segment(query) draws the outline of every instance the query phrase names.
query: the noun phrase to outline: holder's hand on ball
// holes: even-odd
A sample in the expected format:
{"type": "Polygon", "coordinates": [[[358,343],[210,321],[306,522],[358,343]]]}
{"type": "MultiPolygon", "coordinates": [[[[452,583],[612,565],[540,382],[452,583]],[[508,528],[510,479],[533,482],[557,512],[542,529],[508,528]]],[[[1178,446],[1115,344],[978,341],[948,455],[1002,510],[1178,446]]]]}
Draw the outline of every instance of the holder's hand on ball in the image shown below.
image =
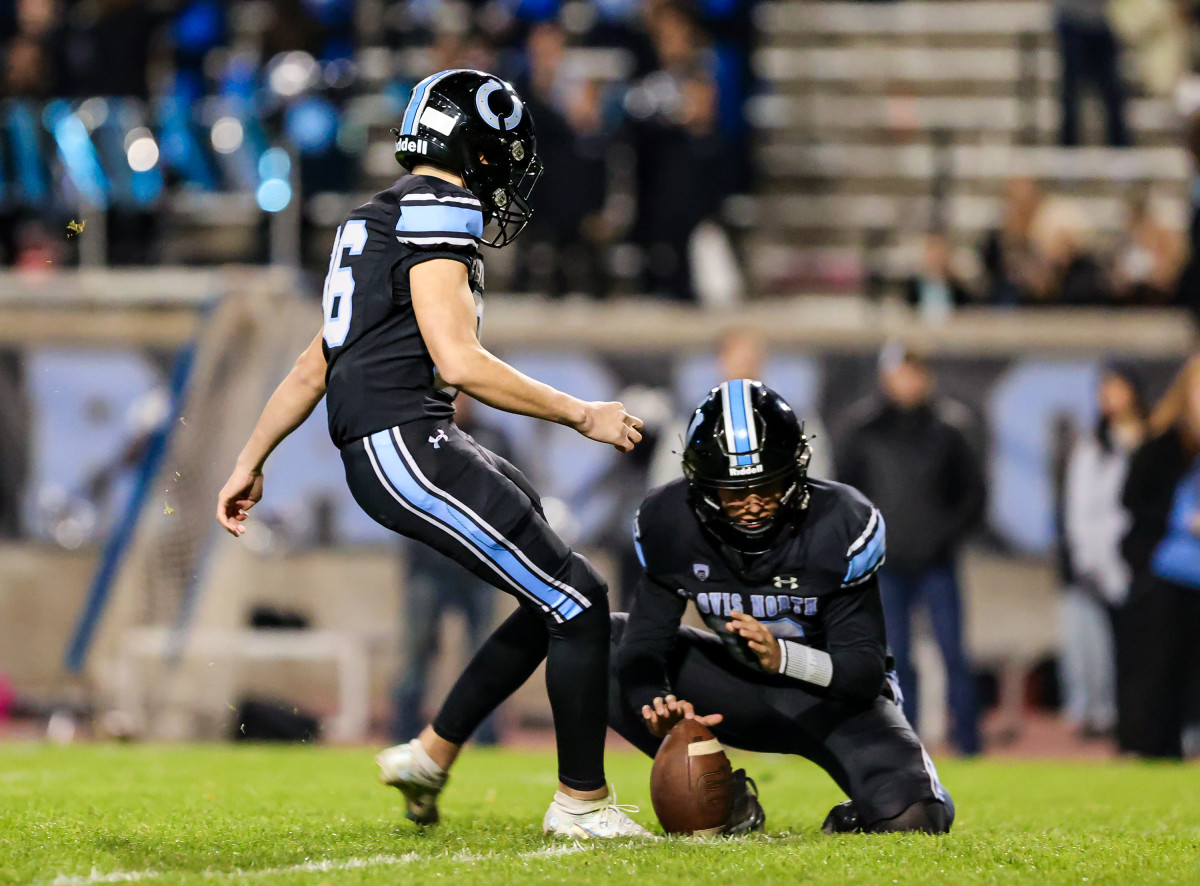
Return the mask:
{"type": "Polygon", "coordinates": [[[731,620],[726,623],[726,629],[746,640],[749,648],[757,657],[762,668],[770,673],[778,673],[781,665],[781,654],[779,644],[774,635],[760,622],[748,614],[733,611],[730,615],[731,620]]]}
{"type": "Polygon", "coordinates": [[[643,705],[642,714],[648,729],[656,738],[664,738],[670,730],[682,720],[691,719],[707,727],[719,724],[724,719],[722,714],[712,714],[703,716],[695,714],[693,706],[690,702],[678,699],[673,695],[662,697],[655,697],[653,704],[643,705]]]}

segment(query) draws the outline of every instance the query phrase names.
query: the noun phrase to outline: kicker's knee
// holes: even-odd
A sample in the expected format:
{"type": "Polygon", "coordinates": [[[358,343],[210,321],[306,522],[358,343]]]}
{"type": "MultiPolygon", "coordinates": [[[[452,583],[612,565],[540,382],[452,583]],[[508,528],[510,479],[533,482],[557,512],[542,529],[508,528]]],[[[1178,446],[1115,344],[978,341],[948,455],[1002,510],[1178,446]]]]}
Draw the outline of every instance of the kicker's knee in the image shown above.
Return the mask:
{"type": "Polygon", "coordinates": [[[586,602],[586,606],[578,605],[565,621],[550,626],[552,636],[586,636],[590,638],[603,637],[607,643],[610,635],[608,592],[607,584],[585,558],[573,552],[567,580],[573,591],[572,595],[578,604],[586,602]]]}
{"type": "Polygon", "coordinates": [[[576,591],[587,599],[593,609],[601,608],[606,618],[609,612],[608,601],[608,587],[605,581],[588,560],[577,553],[571,552],[567,581],[576,591]]]}

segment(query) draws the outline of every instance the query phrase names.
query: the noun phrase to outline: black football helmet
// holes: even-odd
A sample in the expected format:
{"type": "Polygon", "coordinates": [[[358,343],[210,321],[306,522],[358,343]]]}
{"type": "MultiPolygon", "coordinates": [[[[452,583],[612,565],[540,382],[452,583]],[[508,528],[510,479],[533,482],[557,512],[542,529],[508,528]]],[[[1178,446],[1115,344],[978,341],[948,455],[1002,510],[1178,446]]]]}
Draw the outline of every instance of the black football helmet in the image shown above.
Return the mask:
{"type": "Polygon", "coordinates": [[[702,525],[721,541],[744,554],[764,553],[791,514],[802,512],[808,505],[806,478],[811,451],[801,424],[786,402],[767,386],[756,380],[736,379],[713,388],[694,413],[686,434],[682,468],[689,484],[691,505],[702,525]],[[738,490],[748,495],[757,490],[779,495],[780,508],[772,518],[750,527],[732,520],[721,505],[718,490],[738,490]]]}
{"type": "Polygon", "coordinates": [[[391,130],[396,139],[396,159],[408,170],[424,161],[463,176],[466,188],[481,201],[486,215],[497,225],[497,233],[486,243],[499,248],[514,240],[533,215],[528,199],[544,168],[538,155],[533,121],[521,98],[510,84],[494,75],[472,69],[453,69],[433,74],[415,85],[399,129],[391,130]]]}

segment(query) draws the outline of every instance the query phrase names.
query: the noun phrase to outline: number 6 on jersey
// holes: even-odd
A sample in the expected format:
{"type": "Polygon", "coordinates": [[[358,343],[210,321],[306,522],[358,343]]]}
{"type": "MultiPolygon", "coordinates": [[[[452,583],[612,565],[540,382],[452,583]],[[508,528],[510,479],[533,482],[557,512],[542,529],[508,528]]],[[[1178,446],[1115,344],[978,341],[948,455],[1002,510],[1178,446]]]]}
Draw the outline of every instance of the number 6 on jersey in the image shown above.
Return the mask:
{"type": "Polygon", "coordinates": [[[352,268],[342,266],[343,250],[348,249],[351,256],[361,255],[368,239],[365,220],[349,220],[337,233],[324,286],[322,303],[324,316],[323,339],[330,348],[339,347],[344,343],[349,331],[353,307],[352,298],[355,286],[352,268]]]}

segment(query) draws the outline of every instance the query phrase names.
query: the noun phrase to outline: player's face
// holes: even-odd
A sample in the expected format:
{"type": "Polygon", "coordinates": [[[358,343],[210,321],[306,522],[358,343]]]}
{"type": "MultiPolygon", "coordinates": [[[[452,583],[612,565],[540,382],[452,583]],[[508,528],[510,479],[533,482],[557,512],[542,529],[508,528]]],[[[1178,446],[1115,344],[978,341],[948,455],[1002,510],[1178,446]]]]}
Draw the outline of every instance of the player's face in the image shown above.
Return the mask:
{"type": "Polygon", "coordinates": [[[717,490],[720,503],[726,515],[735,523],[751,530],[761,528],[772,520],[779,511],[784,490],[784,481],[776,481],[768,484],[740,489],[721,489],[717,490]]]}

